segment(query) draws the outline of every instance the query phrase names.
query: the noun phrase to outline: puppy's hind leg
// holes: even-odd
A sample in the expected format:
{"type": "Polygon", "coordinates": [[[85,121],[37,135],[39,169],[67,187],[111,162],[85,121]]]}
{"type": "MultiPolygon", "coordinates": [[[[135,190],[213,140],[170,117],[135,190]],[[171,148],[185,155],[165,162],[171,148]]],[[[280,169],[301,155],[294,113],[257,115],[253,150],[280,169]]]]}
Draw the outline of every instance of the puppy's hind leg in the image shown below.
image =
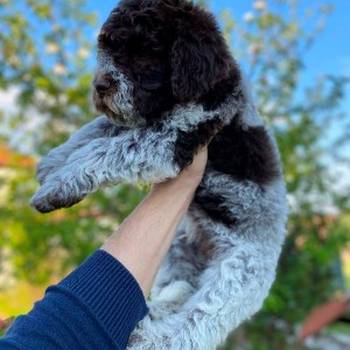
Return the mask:
{"type": "Polygon", "coordinates": [[[149,306],[151,319],[160,319],[176,312],[178,312],[182,305],[188,300],[198,287],[198,279],[201,272],[205,267],[209,259],[208,254],[209,249],[203,250],[203,245],[209,247],[208,243],[203,241],[208,238],[200,234],[192,224],[190,219],[187,215],[178,230],[176,237],[157,275],[151,294],[151,300],[149,306]],[[187,234],[190,229],[191,235],[187,234]]]}
{"type": "MultiPolygon", "coordinates": [[[[285,227],[287,211],[284,185],[280,180],[261,190],[257,185],[244,182],[235,183],[230,189],[235,193],[227,193],[230,187],[225,186],[225,193],[220,192],[221,186],[215,187],[219,194],[227,196],[226,200],[229,212],[238,218],[236,224],[231,227],[213,220],[204,215],[200,216],[200,211],[192,214],[197,214],[196,221],[201,220],[200,225],[205,229],[214,246],[214,250],[208,263],[198,278],[195,291],[177,311],[159,320],[153,320],[149,316],[140,322],[130,339],[129,349],[136,350],[142,349],[199,350],[210,350],[214,349],[225,340],[229,333],[257,312],[261,307],[275,278],[275,273],[285,234],[285,227]]],[[[214,189],[214,183],[204,179],[204,184],[211,185],[210,189],[214,189]]],[[[222,179],[215,178],[221,184],[222,179]]]]}
{"type": "Polygon", "coordinates": [[[260,309],[274,279],[278,256],[281,248],[280,243],[275,244],[271,240],[271,245],[261,241],[251,242],[239,238],[233,241],[221,242],[220,254],[213,259],[208,267],[202,274],[196,291],[177,312],[159,320],[153,320],[148,316],[140,322],[137,328],[131,336],[128,350],[148,350],[152,349],[163,350],[213,350],[224,341],[230,332],[260,309]]]}

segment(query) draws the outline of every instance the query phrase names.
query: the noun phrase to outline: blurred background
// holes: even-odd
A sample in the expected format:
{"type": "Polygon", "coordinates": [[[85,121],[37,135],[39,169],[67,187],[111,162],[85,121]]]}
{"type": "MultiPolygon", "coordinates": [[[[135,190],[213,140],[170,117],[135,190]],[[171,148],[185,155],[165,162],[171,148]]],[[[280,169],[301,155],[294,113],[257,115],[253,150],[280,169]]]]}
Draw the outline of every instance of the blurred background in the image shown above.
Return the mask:
{"type": "MultiPolygon", "coordinates": [[[[241,64],[252,85],[259,110],[276,135],[282,155],[291,209],[287,240],[281,260],[277,280],[261,312],[232,335],[223,349],[269,350],[274,349],[350,349],[350,317],[344,312],[343,317],[303,344],[296,341],[302,324],[314,308],[328,301],[350,295],[350,145],[349,90],[350,67],[349,22],[350,2],[343,0],[306,1],[298,0],[242,1],[200,1],[215,13],[236,58],[241,64]]],[[[44,216],[36,213],[27,205],[36,188],[35,166],[40,156],[66,139],[68,135],[95,116],[90,99],[90,86],[95,63],[96,38],[100,25],[117,2],[110,0],[0,0],[0,328],[5,329],[5,325],[16,315],[29,311],[34,301],[41,297],[46,287],[59,279],[99,246],[105,237],[126,217],[145,194],[147,189],[121,185],[96,193],[72,209],[60,211],[44,216]]]]}

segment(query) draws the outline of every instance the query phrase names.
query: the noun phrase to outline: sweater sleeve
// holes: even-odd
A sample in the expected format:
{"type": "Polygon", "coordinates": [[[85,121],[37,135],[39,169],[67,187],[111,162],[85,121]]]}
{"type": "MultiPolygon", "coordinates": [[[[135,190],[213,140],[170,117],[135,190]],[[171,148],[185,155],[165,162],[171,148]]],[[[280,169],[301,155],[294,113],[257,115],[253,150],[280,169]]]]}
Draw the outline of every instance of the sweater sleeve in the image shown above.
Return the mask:
{"type": "Polygon", "coordinates": [[[142,292],[137,282],[127,269],[119,262],[105,251],[98,250],[79,267],[58,284],[48,288],[43,299],[35,304],[33,309],[26,315],[18,317],[5,336],[0,341],[0,349],[50,350],[57,349],[92,349],[125,349],[130,334],[138,323],[147,313],[147,306],[142,292]]]}

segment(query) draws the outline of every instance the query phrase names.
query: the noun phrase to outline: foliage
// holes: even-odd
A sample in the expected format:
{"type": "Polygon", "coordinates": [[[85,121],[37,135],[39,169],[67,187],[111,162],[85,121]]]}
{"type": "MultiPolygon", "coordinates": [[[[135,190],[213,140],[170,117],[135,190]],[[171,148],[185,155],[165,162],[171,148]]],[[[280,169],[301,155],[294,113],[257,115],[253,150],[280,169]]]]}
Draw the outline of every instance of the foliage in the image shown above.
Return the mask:
{"type": "MultiPolygon", "coordinates": [[[[262,312],[231,337],[226,348],[235,343],[235,348],[260,350],[271,349],[300,349],[291,340],[297,325],[310,309],[342,288],[335,278],[339,250],[348,242],[346,227],[340,219],[349,212],[349,197],[344,188],[340,194],[333,186],[334,176],[328,164],[335,168],[338,160],[347,161],[339,157],[348,132],[340,107],[348,77],[324,75],[303,89],[304,55],[310,49],[332,8],[323,4],[314,9],[306,8],[304,15],[302,3],[295,0],[276,0],[268,2],[254,1],[252,11],[245,14],[243,23],[224,10],[222,18],[224,34],[232,45],[235,57],[243,63],[255,92],[260,111],[275,133],[281,152],[292,208],[287,240],[277,280],[262,312]],[[336,125],[343,125],[335,136],[328,133],[336,125]]],[[[96,248],[117,222],[121,221],[141,199],[147,190],[120,186],[95,194],[76,207],[44,216],[35,213],[28,205],[29,199],[35,189],[34,170],[37,155],[58,144],[80,125],[93,117],[89,97],[93,52],[92,39],[95,32],[95,15],[88,11],[84,0],[70,1],[28,0],[0,0],[0,87],[3,96],[12,96],[16,103],[15,110],[0,110],[0,246],[0,282],[5,281],[2,289],[8,289],[11,279],[2,275],[43,285],[78,263],[96,248]]]]}
{"type": "Polygon", "coordinates": [[[288,228],[288,238],[281,261],[277,280],[262,312],[233,336],[229,343],[240,344],[242,349],[264,350],[269,349],[296,349],[297,345],[291,340],[296,331],[296,325],[301,322],[312,308],[328,298],[343,286],[337,271],[339,250],[349,242],[348,226],[342,224],[341,217],[349,212],[348,190],[340,193],[333,187],[334,176],[329,165],[336,167],[339,159],[335,156],[344,145],[338,139],[345,140],[348,132],[343,114],[338,110],[349,78],[340,76],[322,76],[303,90],[304,56],[311,47],[331,10],[330,6],[323,4],[313,10],[309,8],[302,15],[300,1],[277,1],[268,3],[264,1],[255,1],[251,12],[245,13],[243,26],[227,12],[223,13],[225,35],[233,44],[235,54],[243,62],[248,62],[245,67],[250,81],[256,94],[258,107],[276,135],[282,157],[292,210],[288,228]],[[338,124],[345,126],[332,143],[332,135],[328,131],[338,124]]]}
{"type": "Polygon", "coordinates": [[[89,95],[93,69],[94,41],[96,15],[87,11],[85,0],[71,1],[23,0],[14,2],[2,0],[0,6],[0,87],[3,91],[2,96],[7,99],[11,97],[16,108],[7,111],[7,105],[2,106],[0,113],[1,128],[0,133],[0,190],[1,194],[0,205],[0,264],[11,267],[11,274],[20,279],[43,284],[80,262],[97,247],[114,226],[129,214],[145,193],[145,189],[122,186],[103,192],[99,192],[80,205],[72,209],[45,216],[35,213],[28,205],[31,196],[37,186],[35,179],[35,169],[36,155],[44,153],[54,146],[62,142],[76,128],[94,117],[89,95]],[[29,157],[21,157],[16,151],[29,153],[29,157]],[[12,146],[12,151],[4,146],[8,144],[12,146]]]}

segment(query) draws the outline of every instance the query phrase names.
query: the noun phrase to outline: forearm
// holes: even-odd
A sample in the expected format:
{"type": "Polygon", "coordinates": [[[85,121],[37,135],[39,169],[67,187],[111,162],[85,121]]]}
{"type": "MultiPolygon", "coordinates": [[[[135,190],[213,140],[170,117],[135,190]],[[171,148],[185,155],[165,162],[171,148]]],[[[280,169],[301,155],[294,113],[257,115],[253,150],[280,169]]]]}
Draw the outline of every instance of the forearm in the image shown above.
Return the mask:
{"type": "Polygon", "coordinates": [[[158,269],[170,246],[177,228],[192,199],[195,190],[199,182],[199,177],[182,174],[180,177],[161,184],[156,185],[151,192],[133,213],[107,241],[102,248],[119,260],[134,276],[139,283],[145,295],[149,294],[153,281],[158,269]]]}
{"type": "Polygon", "coordinates": [[[130,334],[137,323],[147,314],[147,309],[143,295],[139,285],[123,265],[104,251],[98,250],[63,280],[55,286],[48,288],[43,299],[35,304],[32,310],[26,315],[18,317],[4,338],[0,339],[0,349],[19,349],[34,350],[43,349],[47,350],[60,349],[64,350],[79,349],[103,349],[108,350],[125,349],[130,334]]]}

